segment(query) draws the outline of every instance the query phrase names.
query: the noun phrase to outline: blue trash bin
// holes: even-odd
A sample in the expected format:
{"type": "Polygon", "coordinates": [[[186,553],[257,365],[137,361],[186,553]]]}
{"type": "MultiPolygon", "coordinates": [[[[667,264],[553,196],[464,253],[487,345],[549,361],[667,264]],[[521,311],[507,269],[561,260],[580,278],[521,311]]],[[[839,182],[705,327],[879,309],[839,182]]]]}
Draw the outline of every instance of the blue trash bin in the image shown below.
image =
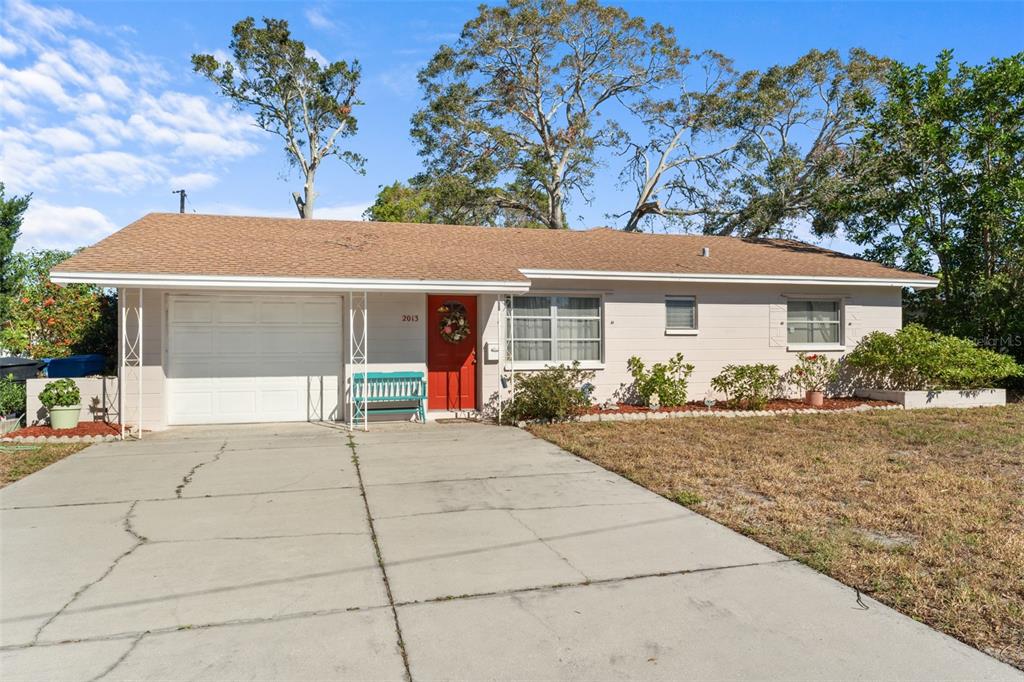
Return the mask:
{"type": "Polygon", "coordinates": [[[47,361],[45,372],[47,377],[54,378],[71,378],[102,374],[105,368],[106,362],[105,356],[101,354],[83,354],[70,356],[65,358],[54,358],[47,361]]]}

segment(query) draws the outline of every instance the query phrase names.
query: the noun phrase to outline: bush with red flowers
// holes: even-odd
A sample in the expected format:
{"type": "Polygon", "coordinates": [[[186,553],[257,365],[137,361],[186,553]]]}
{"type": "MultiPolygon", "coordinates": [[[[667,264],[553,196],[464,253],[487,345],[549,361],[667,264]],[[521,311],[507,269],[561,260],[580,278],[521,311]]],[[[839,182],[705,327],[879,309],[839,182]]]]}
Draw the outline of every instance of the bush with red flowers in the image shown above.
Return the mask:
{"type": "Polygon", "coordinates": [[[61,251],[35,251],[16,255],[20,281],[19,289],[8,301],[5,307],[6,319],[0,323],[0,347],[11,353],[35,358],[62,357],[77,353],[100,353],[112,358],[116,350],[116,297],[99,287],[79,284],[60,286],[50,281],[49,272],[51,268],[73,254],[61,251]]]}
{"type": "Polygon", "coordinates": [[[810,354],[800,353],[798,356],[799,362],[788,371],[784,378],[787,384],[793,385],[805,391],[811,391],[824,392],[829,385],[834,384],[838,377],[838,362],[822,354],[810,354]]]}

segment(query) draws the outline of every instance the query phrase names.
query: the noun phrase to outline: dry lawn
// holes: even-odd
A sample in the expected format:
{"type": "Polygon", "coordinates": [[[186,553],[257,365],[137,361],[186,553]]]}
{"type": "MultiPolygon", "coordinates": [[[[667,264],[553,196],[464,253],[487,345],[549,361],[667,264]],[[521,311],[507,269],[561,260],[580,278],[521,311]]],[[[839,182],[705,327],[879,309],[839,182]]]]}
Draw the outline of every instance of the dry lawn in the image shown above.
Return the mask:
{"type": "Polygon", "coordinates": [[[88,443],[56,444],[47,443],[41,444],[20,444],[0,442],[0,487],[10,484],[74,453],[87,447],[88,443]]]}
{"type": "Polygon", "coordinates": [[[1020,668],[1024,668],[1024,403],[1000,408],[802,415],[767,418],[695,418],[637,422],[574,423],[531,427],[537,435],[828,574],[913,617],[1020,668]]]}

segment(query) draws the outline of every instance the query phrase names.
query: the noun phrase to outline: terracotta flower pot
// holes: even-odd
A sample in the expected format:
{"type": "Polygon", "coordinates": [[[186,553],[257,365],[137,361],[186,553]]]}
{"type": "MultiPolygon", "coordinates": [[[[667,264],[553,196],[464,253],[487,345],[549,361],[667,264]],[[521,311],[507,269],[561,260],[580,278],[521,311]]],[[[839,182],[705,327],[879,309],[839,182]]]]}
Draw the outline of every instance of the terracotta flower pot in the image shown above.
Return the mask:
{"type": "Polygon", "coordinates": [[[816,391],[808,390],[805,394],[805,404],[815,407],[823,407],[824,395],[822,391],[816,391]]]}

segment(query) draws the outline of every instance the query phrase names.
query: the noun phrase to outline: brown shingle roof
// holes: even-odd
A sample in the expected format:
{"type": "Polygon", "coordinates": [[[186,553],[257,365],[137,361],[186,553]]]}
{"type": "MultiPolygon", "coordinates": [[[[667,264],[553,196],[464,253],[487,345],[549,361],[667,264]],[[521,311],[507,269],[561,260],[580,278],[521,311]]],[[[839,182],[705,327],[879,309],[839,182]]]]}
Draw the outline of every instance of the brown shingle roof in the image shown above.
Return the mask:
{"type": "Polygon", "coordinates": [[[683,274],[750,275],[915,279],[930,283],[932,278],[889,268],[871,262],[791,240],[746,240],[728,237],[626,233],[606,228],[583,231],[566,231],[374,222],[151,213],[57,266],[55,272],[125,273],[480,281],[526,281],[519,269],[676,273],[683,274]],[[710,258],[701,256],[702,247],[710,248],[710,258]]]}

